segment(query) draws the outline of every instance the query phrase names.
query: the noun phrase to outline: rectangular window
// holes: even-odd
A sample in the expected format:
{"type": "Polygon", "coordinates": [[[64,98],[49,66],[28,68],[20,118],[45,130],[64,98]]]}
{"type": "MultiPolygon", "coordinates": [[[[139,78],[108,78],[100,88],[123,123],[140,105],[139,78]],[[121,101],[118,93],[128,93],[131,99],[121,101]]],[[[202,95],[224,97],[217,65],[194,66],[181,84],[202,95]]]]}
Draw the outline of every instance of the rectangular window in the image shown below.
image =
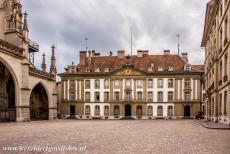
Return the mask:
{"type": "Polygon", "coordinates": [[[95,80],[95,88],[98,89],[100,88],[100,80],[95,80]]]}
{"type": "Polygon", "coordinates": [[[95,92],[95,101],[98,102],[100,101],[100,93],[99,92],[95,92]]]}
{"type": "Polygon", "coordinates": [[[70,80],[70,89],[75,89],[75,81],[74,80],[70,80]]]}
{"type": "Polygon", "coordinates": [[[191,83],[190,79],[185,79],[184,84],[185,88],[191,88],[191,83]]]}
{"type": "Polygon", "coordinates": [[[168,101],[173,101],[173,93],[174,92],[170,91],[168,93],[168,101]]]}
{"type": "Polygon", "coordinates": [[[190,95],[190,91],[185,91],[184,97],[185,95],[184,99],[185,97],[185,101],[190,101],[191,99],[190,95]]]}
{"type": "Polygon", "coordinates": [[[104,101],[109,101],[109,92],[104,92],[104,101]]]}
{"type": "Polygon", "coordinates": [[[131,80],[126,80],[125,82],[125,86],[128,90],[129,89],[131,88],[131,80]]]}
{"type": "Polygon", "coordinates": [[[119,96],[120,98],[119,93],[120,92],[115,92],[114,95],[115,100],[118,101],[120,100],[119,96]]]}
{"type": "Polygon", "coordinates": [[[142,92],[137,92],[137,100],[141,101],[142,99],[142,92]]]}
{"type": "Polygon", "coordinates": [[[163,88],[163,79],[158,79],[158,88],[163,88]]]}
{"type": "Polygon", "coordinates": [[[158,93],[158,101],[161,102],[163,101],[163,93],[164,92],[160,91],[158,93]]]}
{"type": "Polygon", "coordinates": [[[100,116],[100,106],[96,105],[98,106],[95,106],[95,116],[100,116]]]}
{"type": "Polygon", "coordinates": [[[117,89],[121,88],[120,87],[120,81],[119,80],[115,80],[114,84],[114,88],[117,89]]]}
{"type": "Polygon", "coordinates": [[[128,90],[125,94],[125,100],[131,100],[131,94],[128,90]]]}
{"type": "Polygon", "coordinates": [[[85,89],[90,89],[90,80],[86,80],[85,83],[85,89]]]}
{"type": "Polygon", "coordinates": [[[228,71],[228,65],[227,67],[228,63],[228,56],[227,53],[224,57],[224,76],[226,76],[228,72],[227,69],[228,71]]]}
{"type": "Polygon", "coordinates": [[[173,88],[173,79],[168,79],[168,88],[173,88]]]}
{"type": "Polygon", "coordinates": [[[227,115],[227,90],[224,94],[224,115],[227,115]]]}
{"type": "Polygon", "coordinates": [[[109,89],[109,80],[104,80],[104,89],[109,89]]]}
{"type": "Polygon", "coordinates": [[[153,100],[153,92],[148,92],[148,101],[152,102],[153,100]]]}
{"type": "Polygon", "coordinates": [[[224,45],[225,43],[225,46],[228,41],[228,17],[226,15],[225,21],[224,32],[225,30],[224,34],[225,32],[224,37],[224,45]]]}
{"type": "Polygon", "coordinates": [[[143,81],[141,80],[137,80],[137,88],[142,88],[143,86],[143,81]]]}
{"type": "Polygon", "coordinates": [[[153,79],[148,79],[148,88],[153,88],[153,79]]]}
{"type": "Polygon", "coordinates": [[[85,95],[85,101],[90,101],[90,92],[86,92],[85,95]]]}
{"type": "Polygon", "coordinates": [[[75,92],[70,92],[70,100],[75,100],[75,92]]]}

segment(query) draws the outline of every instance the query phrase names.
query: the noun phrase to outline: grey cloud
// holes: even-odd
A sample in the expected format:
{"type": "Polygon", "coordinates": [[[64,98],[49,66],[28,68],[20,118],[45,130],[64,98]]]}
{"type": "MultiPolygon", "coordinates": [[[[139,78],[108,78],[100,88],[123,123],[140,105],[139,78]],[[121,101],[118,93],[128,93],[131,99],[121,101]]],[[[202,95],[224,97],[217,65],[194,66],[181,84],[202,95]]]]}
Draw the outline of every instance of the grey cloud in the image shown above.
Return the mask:
{"type": "Polygon", "coordinates": [[[150,0],[65,0],[22,0],[24,8],[29,14],[29,19],[30,35],[31,39],[39,43],[41,47],[41,52],[37,56],[36,66],[40,68],[41,55],[44,51],[47,56],[47,63],[49,64],[51,50],[50,48],[53,42],[57,45],[57,50],[58,72],[62,72],[64,67],[71,64],[72,61],[78,63],[79,50],[85,50],[85,44],[84,38],[87,36],[90,49],[95,49],[105,55],[110,51],[115,51],[119,49],[124,49],[130,52],[130,28],[132,25],[134,40],[133,49],[149,49],[153,55],[161,52],[165,49],[172,49],[176,54],[177,48],[177,41],[176,34],[181,33],[181,50],[189,53],[191,63],[199,64],[203,63],[205,53],[201,50],[200,45],[203,29],[204,17],[207,0],[150,0]]]}

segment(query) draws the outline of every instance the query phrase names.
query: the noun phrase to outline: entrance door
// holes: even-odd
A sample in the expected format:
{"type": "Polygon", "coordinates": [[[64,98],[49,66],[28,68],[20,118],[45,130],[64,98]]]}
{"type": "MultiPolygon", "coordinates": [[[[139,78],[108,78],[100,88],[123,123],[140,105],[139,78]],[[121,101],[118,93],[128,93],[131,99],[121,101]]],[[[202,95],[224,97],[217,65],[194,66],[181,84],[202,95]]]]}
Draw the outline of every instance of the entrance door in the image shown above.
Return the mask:
{"type": "Polygon", "coordinates": [[[131,106],[130,105],[126,105],[125,108],[125,116],[131,116],[131,106]]]}
{"type": "Polygon", "coordinates": [[[75,106],[71,105],[73,106],[70,106],[70,114],[71,116],[75,116],[75,106]]]}
{"type": "Polygon", "coordinates": [[[190,117],[190,106],[188,105],[187,104],[184,108],[184,116],[186,117],[190,117]]]}

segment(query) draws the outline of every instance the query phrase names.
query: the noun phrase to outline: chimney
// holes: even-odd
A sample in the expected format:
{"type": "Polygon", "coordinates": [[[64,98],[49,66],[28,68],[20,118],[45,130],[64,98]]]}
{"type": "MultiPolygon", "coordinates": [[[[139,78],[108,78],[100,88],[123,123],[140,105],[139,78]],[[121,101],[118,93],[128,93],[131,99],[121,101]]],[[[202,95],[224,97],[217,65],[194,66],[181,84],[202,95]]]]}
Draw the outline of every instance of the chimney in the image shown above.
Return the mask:
{"type": "Polygon", "coordinates": [[[113,55],[112,51],[110,51],[109,56],[112,56],[113,55]]]}
{"type": "Polygon", "coordinates": [[[137,52],[137,56],[140,57],[144,56],[143,55],[143,54],[142,50],[138,50],[137,52]]]}
{"type": "Polygon", "coordinates": [[[86,63],[86,59],[87,55],[86,51],[80,51],[80,65],[85,65],[86,63]]]}
{"type": "Polygon", "coordinates": [[[122,58],[126,57],[125,56],[125,51],[123,50],[118,50],[117,54],[119,59],[122,58]]]}
{"type": "Polygon", "coordinates": [[[188,63],[188,53],[181,53],[181,56],[183,60],[187,63],[188,63]]]}
{"type": "Polygon", "coordinates": [[[170,50],[164,50],[164,55],[170,55],[170,50]]]}
{"type": "Polygon", "coordinates": [[[92,57],[96,56],[95,55],[95,50],[92,50],[92,57]]]}
{"type": "Polygon", "coordinates": [[[146,55],[148,55],[148,50],[142,50],[143,54],[143,56],[146,55]]]}

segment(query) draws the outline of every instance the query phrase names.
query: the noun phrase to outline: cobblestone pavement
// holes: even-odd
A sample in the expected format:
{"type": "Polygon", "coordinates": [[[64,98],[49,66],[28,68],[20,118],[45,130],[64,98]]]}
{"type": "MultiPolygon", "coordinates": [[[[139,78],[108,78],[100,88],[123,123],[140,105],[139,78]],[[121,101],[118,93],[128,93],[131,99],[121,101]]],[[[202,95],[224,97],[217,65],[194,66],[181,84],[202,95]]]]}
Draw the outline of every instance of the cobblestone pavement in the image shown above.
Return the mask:
{"type": "MultiPolygon", "coordinates": [[[[63,145],[67,146],[86,145],[86,151],[77,153],[100,154],[111,154],[115,153],[128,154],[148,154],[152,153],[161,154],[165,153],[174,154],[194,154],[192,153],[207,154],[211,153],[216,154],[230,154],[230,130],[223,130],[207,129],[192,120],[115,120],[55,120],[53,121],[40,121],[24,123],[0,123],[0,153],[16,153],[11,151],[2,151],[4,146],[49,146],[59,146],[63,145]]],[[[17,152],[20,153],[30,153],[28,152],[17,152]]],[[[57,152],[61,154],[66,152],[57,152]]]]}
{"type": "Polygon", "coordinates": [[[230,125],[218,123],[211,122],[201,119],[203,120],[197,120],[195,121],[203,125],[204,127],[212,129],[226,129],[230,130],[230,125]]]}

